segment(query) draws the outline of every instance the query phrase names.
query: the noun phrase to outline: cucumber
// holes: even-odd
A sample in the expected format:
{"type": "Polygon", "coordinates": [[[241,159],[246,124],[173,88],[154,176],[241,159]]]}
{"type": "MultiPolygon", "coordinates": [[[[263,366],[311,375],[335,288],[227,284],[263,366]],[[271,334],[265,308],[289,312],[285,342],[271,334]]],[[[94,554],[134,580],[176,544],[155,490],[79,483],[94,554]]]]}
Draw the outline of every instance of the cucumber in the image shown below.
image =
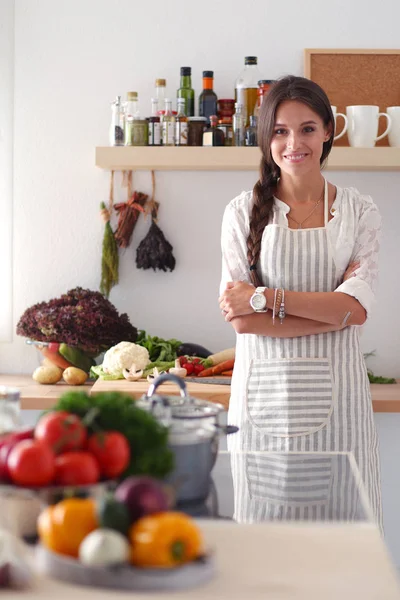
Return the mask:
{"type": "Polygon", "coordinates": [[[77,348],[69,346],[65,343],[61,343],[59,349],[59,354],[65,358],[69,362],[76,367],[88,373],[90,372],[91,367],[95,365],[95,361],[89,357],[77,348]]]}

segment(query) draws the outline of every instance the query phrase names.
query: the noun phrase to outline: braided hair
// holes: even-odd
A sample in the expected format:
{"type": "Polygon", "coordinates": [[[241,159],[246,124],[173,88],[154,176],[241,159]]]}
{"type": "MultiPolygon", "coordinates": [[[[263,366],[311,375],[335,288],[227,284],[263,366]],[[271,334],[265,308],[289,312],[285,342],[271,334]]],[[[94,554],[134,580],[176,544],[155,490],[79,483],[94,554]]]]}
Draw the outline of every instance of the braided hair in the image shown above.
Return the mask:
{"type": "Polygon", "coordinates": [[[257,269],[257,265],[260,256],[262,235],[265,228],[268,224],[272,211],[277,185],[280,175],[280,169],[273,159],[270,146],[274,132],[276,113],[279,106],[284,101],[295,100],[305,104],[321,117],[326,128],[331,127],[332,132],[329,139],[324,143],[320,161],[322,167],[330,152],[333,142],[335,126],[335,122],[329,99],[323,89],[314,82],[305,78],[290,75],[279,79],[271,88],[267,96],[265,96],[260,110],[258,128],[258,142],[262,155],[260,166],[260,177],[253,189],[253,205],[250,220],[250,228],[247,243],[247,256],[250,272],[251,281],[256,287],[262,285],[257,269]]]}

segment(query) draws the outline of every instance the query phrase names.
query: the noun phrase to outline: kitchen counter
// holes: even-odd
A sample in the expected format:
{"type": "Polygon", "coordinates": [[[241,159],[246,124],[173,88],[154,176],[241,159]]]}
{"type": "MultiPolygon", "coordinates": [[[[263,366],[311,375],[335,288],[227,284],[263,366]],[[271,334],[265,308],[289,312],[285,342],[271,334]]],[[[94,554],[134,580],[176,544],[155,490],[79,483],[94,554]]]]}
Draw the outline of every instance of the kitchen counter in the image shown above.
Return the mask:
{"type": "MultiPolygon", "coordinates": [[[[134,592],[135,600],[162,598],[168,600],[179,597],[199,600],[205,598],[234,600],[276,598],[283,600],[341,600],[351,598],[366,600],[392,600],[400,598],[400,589],[397,575],[378,530],[371,520],[371,516],[358,480],[352,456],[345,453],[298,453],[234,453],[220,452],[212,476],[215,483],[206,502],[186,511],[198,518],[207,545],[213,550],[216,564],[216,575],[210,582],[200,587],[179,592],[158,594],[134,592]],[[251,488],[256,467],[263,470],[263,490],[279,490],[280,498],[272,500],[251,488]],[[303,507],[298,521],[284,521],[286,508],[293,503],[303,507]],[[277,485],[277,473],[282,474],[282,481],[277,485]],[[325,507],[325,521],[322,517],[321,507],[325,507]]],[[[34,590],[24,594],[25,600],[41,600],[45,598],[88,600],[115,598],[116,593],[111,590],[81,587],[53,580],[46,576],[39,576],[34,590]]],[[[118,598],[132,597],[132,593],[120,591],[118,598]]]]}
{"type": "MultiPolygon", "coordinates": [[[[122,381],[98,381],[94,384],[88,383],[83,386],[69,386],[60,382],[54,385],[42,385],[33,381],[30,375],[0,375],[0,385],[14,386],[21,389],[21,408],[32,410],[42,410],[50,408],[56,403],[58,397],[66,391],[71,390],[84,389],[92,392],[109,390],[129,392],[135,397],[142,395],[148,388],[147,382],[134,383],[122,381]]],[[[383,413],[400,413],[400,380],[395,384],[371,384],[371,390],[374,412],[383,413]]],[[[201,398],[206,398],[222,404],[227,408],[229,403],[230,385],[201,384],[194,383],[188,385],[189,393],[201,398]]],[[[168,386],[172,394],[179,393],[177,389],[173,386],[168,386]]]]}

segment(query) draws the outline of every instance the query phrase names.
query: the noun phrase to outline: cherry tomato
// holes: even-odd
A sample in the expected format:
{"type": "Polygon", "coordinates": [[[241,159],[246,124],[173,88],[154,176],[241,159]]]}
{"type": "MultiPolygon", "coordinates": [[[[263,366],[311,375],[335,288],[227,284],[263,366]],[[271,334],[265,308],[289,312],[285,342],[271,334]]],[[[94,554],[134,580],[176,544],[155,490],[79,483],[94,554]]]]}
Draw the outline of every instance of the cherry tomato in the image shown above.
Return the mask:
{"type": "Polygon", "coordinates": [[[191,361],[194,365],[199,364],[200,364],[201,360],[199,357],[193,357],[192,356],[191,361]]]}
{"type": "Polygon", "coordinates": [[[103,476],[110,478],[116,477],[124,471],[130,462],[130,446],[125,436],[117,431],[108,431],[106,432],[93,434],[88,440],[87,449],[94,455],[98,462],[103,476]]]}
{"type": "Polygon", "coordinates": [[[83,485],[96,483],[100,477],[100,469],[96,459],[90,452],[84,452],[76,451],[74,452],[67,452],[56,457],[55,462],[55,483],[59,485],[83,485]]]}
{"type": "Polygon", "coordinates": [[[204,370],[205,366],[199,363],[194,365],[194,373],[197,375],[204,370]]]}
{"type": "Polygon", "coordinates": [[[87,435],[86,429],[79,417],[71,413],[64,411],[54,411],[47,414],[40,418],[36,426],[34,434],[36,439],[43,441],[52,447],[55,453],[58,454],[71,450],[78,450],[84,447],[86,441],[87,435]]]}
{"type": "Polygon", "coordinates": [[[183,367],[183,366],[187,361],[187,357],[185,356],[181,356],[179,357],[178,357],[180,364],[181,367],[183,367]]]}
{"type": "Polygon", "coordinates": [[[188,376],[192,374],[194,370],[194,366],[193,363],[189,362],[185,362],[187,363],[184,363],[183,368],[185,368],[187,370],[187,374],[188,376]]]}
{"type": "Polygon", "coordinates": [[[12,442],[6,443],[0,448],[0,481],[7,482],[11,482],[11,475],[8,468],[8,458],[10,453],[13,448],[18,442],[12,442]]]}
{"type": "Polygon", "coordinates": [[[35,440],[24,440],[18,442],[11,450],[8,457],[7,464],[10,475],[13,482],[25,486],[41,486],[50,484],[53,480],[55,472],[55,455],[50,446],[43,442],[35,440]]]}

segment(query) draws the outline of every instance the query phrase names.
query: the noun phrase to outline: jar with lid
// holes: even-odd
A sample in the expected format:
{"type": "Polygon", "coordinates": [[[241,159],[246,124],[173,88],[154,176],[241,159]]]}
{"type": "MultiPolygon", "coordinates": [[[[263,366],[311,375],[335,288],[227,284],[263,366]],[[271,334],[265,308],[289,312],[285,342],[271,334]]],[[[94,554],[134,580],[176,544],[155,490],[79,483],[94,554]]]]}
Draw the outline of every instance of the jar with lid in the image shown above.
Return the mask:
{"type": "Polygon", "coordinates": [[[227,146],[232,146],[233,134],[233,130],[232,119],[230,118],[223,118],[218,120],[218,127],[224,134],[224,145],[227,146]]]}
{"type": "Polygon", "coordinates": [[[261,106],[264,96],[268,93],[270,89],[272,84],[276,82],[273,80],[259,80],[258,83],[257,97],[257,101],[254,110],[254,116],[258,117],[261,106]]]}
{"type": "Polygon", "coordinates": [[[204,117],[189,117],[188,138],[188,146],[203,146],[203,133],[206,126],[207,119],[204,117]]]}
{"type": "Polygon", "coordinates": [[[231,120],[235,111],[235,99],[219,99],[217,102],[217,114],[219,119],[230,118],[231,120]]]}

